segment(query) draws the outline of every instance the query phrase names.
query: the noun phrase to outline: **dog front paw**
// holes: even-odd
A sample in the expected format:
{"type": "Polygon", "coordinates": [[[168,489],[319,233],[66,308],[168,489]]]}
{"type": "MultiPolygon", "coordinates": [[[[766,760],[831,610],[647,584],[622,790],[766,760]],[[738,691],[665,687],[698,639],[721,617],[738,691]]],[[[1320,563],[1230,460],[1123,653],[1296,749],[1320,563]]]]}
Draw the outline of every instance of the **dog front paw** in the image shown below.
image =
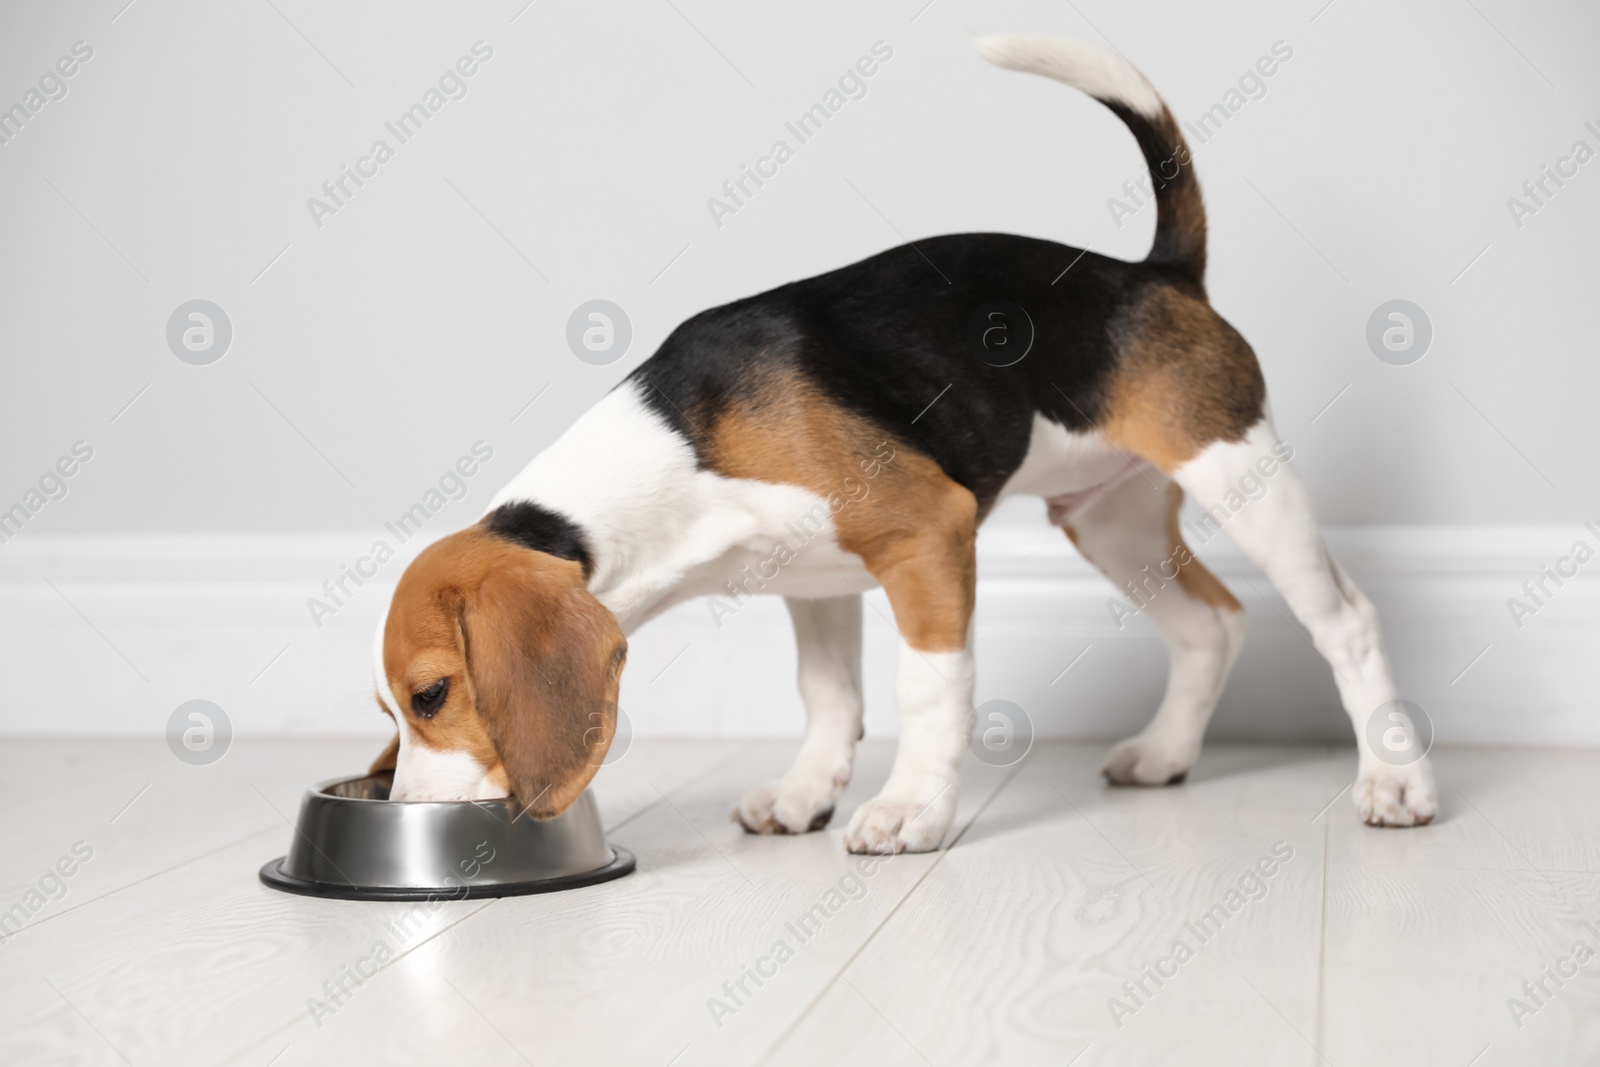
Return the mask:
{"type": "Polygon", "coordinates": [[[954,819],[956,803],[956,787],[952,784],[934,793],[928,800],[908,799],[882,794],[863,804],[852,817],[845,839],[846,848],[849,852],[880,854],[932,851],[939,846],[954,819]]]}
{"type": "Polygon", "coordinates": [[[1427,759],[1403,766],[1393,766],[1376,761],[1362,768],[1355,783],[1353,797],[1361,818],[1367,825],[1383,827],[1408,827],[1429,825],[1438,814],[1438,806],[1431,767],[1427,759]]]}
{"type": "Polygon", "coordinates": [[[747,832],[761,834],[796,834],[819,830],[826,827],[833,813],[835,800],[846,784],[839,776],[804,776],[779,779],[750,790],[732,814],[747,832]]]}
{"type": "Polygon", "coordinates": [[[1198,757],[1198,748],[1194,746],[1176,745],[1158,738],[1141,735],[1125,740],[1114,747],[1102,768],[1102,774],[1113,785],[1163,786],[1182,782],[1198,757]]]}

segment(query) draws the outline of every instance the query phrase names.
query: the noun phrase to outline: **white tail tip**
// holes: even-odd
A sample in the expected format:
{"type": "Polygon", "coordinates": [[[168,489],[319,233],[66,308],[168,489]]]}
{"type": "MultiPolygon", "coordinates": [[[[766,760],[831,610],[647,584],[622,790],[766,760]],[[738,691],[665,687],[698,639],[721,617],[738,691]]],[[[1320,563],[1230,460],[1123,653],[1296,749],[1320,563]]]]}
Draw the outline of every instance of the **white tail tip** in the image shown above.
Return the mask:
{"type": "Polygon", "coordinates": [[[1042,75],[1074,87],[1105,102],[1116,102],[1151,119],[1160,118],[1166,107],[1152,85],[1134,66],[1121,56],[1089,42],[1074,38],[1019,35],[998,35],[976,38],[973,44],[985,59],[1004,68],[1042,75]]]}

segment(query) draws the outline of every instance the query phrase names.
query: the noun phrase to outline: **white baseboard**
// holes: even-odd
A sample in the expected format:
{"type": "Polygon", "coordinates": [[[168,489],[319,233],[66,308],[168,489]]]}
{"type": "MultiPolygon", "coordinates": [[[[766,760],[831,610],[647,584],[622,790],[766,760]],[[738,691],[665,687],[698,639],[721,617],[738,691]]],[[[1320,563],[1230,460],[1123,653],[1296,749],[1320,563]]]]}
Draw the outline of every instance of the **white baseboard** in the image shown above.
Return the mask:
{"type": "MultiPolygon", "coordinates": [[[[159,734],[177,704],[202,697],[223,706],[239,734],[381,734],[387,725],[373,702],[369,671],[371,635],[378,613],[418,541],[392,561],[317,627],[306,602],[372,543],[373,535],[28,537],[0,545],[0,664],[9,694],[0,705],[0,735],[159,734]]],[[[1328,543],[1345,568],[1379,607],[1403,694],[1430,712],[1442,742],[1600,745],[1594,658],[1600,650],[1600,580],[1587,570],[1568,580],[1517,628],[1506,602],[1582,537],[1600,548],[1600,539],[1578,527],[1370,527],[1329,529],[1328,543]]],[[[1118,630],[1106,602],[1117,595],[1053,529],[1009,521],[986,527],[979,542],[978,701],[1005,697],[1028,711],[1040,736],[1108,740],[1138,730],[1159,701],[1166,659],[1154,627],[1140,618],[1118,630]]],[[[634,634],[621,702],[638,734],[692,735],[798,734],[802,716],[793,683],[794,656],[786,612],[778,601],[764,597],[716,625],[702,602],[681,606],[634,634]]],[[[1250,612],[1250,635],[1212,726],[1214,738],[1266,740],[1349,739],[1349,729],[1327,670],[1262,576],[1220,538],[1196,550],[1234,590],[1250,612]]],[[[867,614],[868,733],[895,733],[892,693],[895,641],[882,593],[872,593],[867,614]]]]}

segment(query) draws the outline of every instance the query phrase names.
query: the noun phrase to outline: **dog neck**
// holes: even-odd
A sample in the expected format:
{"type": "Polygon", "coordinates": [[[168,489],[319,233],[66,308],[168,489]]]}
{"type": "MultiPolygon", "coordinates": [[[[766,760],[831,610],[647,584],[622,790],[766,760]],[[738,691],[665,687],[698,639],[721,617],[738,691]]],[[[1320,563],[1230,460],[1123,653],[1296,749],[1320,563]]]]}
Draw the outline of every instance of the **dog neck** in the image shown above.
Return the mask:
{"type": "Polygon", "coordinates": [[[491,502],[489,511],[510,503],[531,502],[575,524],[590,557],[589,588],[628,632],[674,600],[674,592],[686,574],[726,550],[727,538],[705,535],[708,484],[728,481],[699,471],[693,447],[644,402],[636,385],[626,380],[578,419],[558,440],[536,456],[491,502]]]}

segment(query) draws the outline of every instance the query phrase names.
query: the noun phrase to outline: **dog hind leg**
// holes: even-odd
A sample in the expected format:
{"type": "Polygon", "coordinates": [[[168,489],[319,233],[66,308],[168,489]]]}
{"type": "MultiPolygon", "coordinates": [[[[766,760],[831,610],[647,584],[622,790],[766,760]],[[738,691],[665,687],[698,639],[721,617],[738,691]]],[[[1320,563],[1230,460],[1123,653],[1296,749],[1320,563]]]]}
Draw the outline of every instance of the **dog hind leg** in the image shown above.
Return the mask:
{"type": "Polygon", "coordinates": [[[1155,623],[1168,648],[1170,664],[1165,694],[1154,717],[1140,733],[1114,747],[1102,771],[1114,784],[1159,786],[1182,780],[1198,757],[1204,731],[1244,639],[1245,619],[1239,603],[1188,549],[1178,531],[1177,516],[1183,491],[1158,470],[1142,465],[1081,511],[1061,515],[1052,507],[1052,520],[1060,524],[1083,555],[1091,561],[1155,623]]]}
{"type": "Polygon", "coordinates": [[[1306,486],[1285,458],[1269,420],[1263,418],[1238,441],[1214,441],[1174,471],[1175,480],[1205,507],[1221,503],[1228,514],[1223,527],[1244,553],[1262,568],[1310,633],[1313,644],[1332,667],[1342,702],[1354,728],[1359,755],[1358,775],[1353,796],[1362,820],[1382,826],[1426,825],[1438,814],[1432,771],[1423,752],[1379,752],[1368,735],[1368,720],[1390,707],[1398,694],[1383,646],[1376,609],[1331,559],[1323,543],[1306,486]],[[1240,493],[1240,486],[1265,486],[1253,498],[1240,493]]]}

